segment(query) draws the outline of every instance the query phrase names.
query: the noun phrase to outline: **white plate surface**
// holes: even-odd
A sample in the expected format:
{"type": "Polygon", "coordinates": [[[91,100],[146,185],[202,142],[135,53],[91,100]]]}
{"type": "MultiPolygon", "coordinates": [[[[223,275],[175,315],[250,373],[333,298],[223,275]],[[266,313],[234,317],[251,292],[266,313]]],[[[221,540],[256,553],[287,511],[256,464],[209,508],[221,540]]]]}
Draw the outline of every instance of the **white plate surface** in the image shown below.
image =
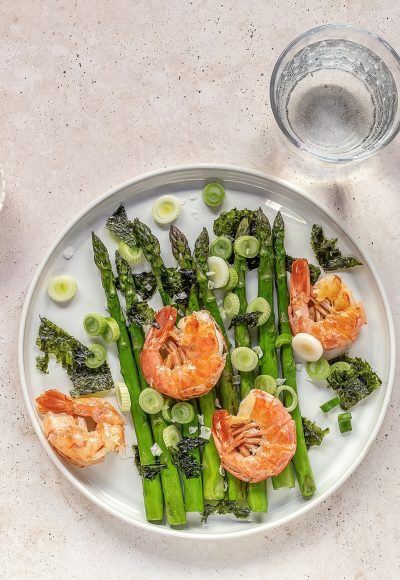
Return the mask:
{"type": "MultiPolygon", "coordinates": [[[[28,411],[38,437],[54,463],[73,485],[99,506],[127,522],[158,532],[178,536],[204,538],[227,538],[273,528],[299,516],[319,503],[341,485],[361,462],[380,428],[389,401],[394,375],[395,347],[392,317],[382,286],[370,261],[345,229],[318,203],[279,180],[258,172],[235,167],[214,165],[199,165],[167,169],[140,177],[118,187],[101,197],[80,214],[54,244],[38,271],[29,289],[22,315],[19,338],[19,361],[21,382],[28,411]],[[90,232],[95,231],[113,253],[117,246],[105,229],[105,219],[123,202],[130,218],[137,216],[151,226],[160,240],[166,265],[175,265],[168,243],[168,231],[155,226],[150,217],[150,206],[159,195],[176,194],[184,203],[181,215],[176,223],[186,234],[192,246],[202,226],[207,226],[212,238],[212,222],[216,214],[202,203],[201,191],[206,181],[223,181],[227,194],[224,209],[235,207],[263,208],[272,222],[278,209],[282,207],[286,226],[286,249],[288,254],[313,259],[309,244],[310,229],[313,223],[321,223],[327,236],[338,236],[343,252],[361,257],[364,266],[342,275],[357,297],[365,303],[368,322],[350,353],[367,359],[383,380],[382,387],[352,410],[354,431],[348,436],[340,436],[335,411],[325,416],[319,409],[319,405],[331,397],[332,392],[307,381],[304,371],[297,376],[302,414],[332,431],[320,447],[309,451],[318,491],[308,502],[302,498],[298,489],[273,491],[269,486],[269,514],[253,515],[250,521],[242,522],[225,517],[211,517],[206,527],[201,524],[198,516],[190,515],[187,528],[176,530],[164,525],[152,525],[145,521],[142,500],[141,483],[132,460],[110,455],[104,464],[78,470],[59,459],[43,437],[40,418],[35,409],[35,397],[44,390],[56,387],[68,392],[70,384],[63,370],[53,362],[48,375],[41,374],[35,367],[35,358],[39,353],[35,345],[40,313],[46,316],[84,342],[89,342],[81,326],[85,312],[104,311],[105,299],[98,272],[93,262],[90,232]],[[57,306],[47,296],[46,288],[49,278],[61,273],[71,274],[78,280],[79,291],[73,302],[66,307],[57,306]],[[69,261],[61,254],[69,245],[74,248],[74,256],[69,261]]],[[[114,381],[121,380],[116,350],[111,347],[109,359],[114,381]]],[[[249,275],[249,300],[256,295],[256,272],[249,275]]],[[[134,434],[128,417],[127,442],[133,442],[134,434]]]]}

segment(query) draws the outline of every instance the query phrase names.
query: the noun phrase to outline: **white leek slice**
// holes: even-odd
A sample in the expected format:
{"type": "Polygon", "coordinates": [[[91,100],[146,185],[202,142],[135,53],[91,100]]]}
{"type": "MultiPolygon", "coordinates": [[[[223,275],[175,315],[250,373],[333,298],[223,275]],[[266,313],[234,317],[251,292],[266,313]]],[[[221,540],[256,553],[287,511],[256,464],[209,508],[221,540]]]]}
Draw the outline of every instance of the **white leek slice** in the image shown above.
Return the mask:
{"type": "Polygon", "coordinates": [[[321,342],[316,338],[310,334],[306,333],[299,333],[294,336],[291,344],[295,355],[304,361],[311,362],[315,362],[321,358],[323,354],[323,348],[321,342]]]}
{"type": "Polygon", "coordinates": [[[176,197],[171,195],[164,195],[157,199],[154,204],[152,208],[152,216],[155,222],[161,225],[168,225],[174,222],[178,217],[180,213],[181,209],[181,204],[180,200],[176,197]]]}
{"type": "Polygon", "coordinates": [[[126,412],[130,410],[131,406],[131,401],[129,391],[125,383],[116,383],[115,388],[115,392],[118,404],[122,412],[126,412]]]}
{"type": "Polygon", "coordinates": [[[50,298],[54,301],[58,303],[64,303],[70,301],[76,295],[77,291],[77,283],[75,279],[71,276],[65,275],[61,275],[53,278],[49,281],[47,289],[48,294],[50,298]]]}
{"type": "Polygon", "coordinates": [[[210,256],[207,261],[208,271],[213,273],[212,279],[213,287],[216,289],[224,287],[228,283],[229,277],[229,269],[228,265],[225,260],[220,257],[216,256],[210,256]]]}

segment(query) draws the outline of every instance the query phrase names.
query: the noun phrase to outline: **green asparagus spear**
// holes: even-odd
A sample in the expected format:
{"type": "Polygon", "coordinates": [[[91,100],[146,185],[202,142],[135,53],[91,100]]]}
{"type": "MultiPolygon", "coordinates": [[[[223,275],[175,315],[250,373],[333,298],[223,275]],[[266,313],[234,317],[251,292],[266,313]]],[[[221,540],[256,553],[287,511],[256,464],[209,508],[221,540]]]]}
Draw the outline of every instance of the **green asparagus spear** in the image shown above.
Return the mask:
{"type": "MultiPolygon", "coordinates": [[[[275,268],[278,302],[279,324],[279,333],[291,333],[290,323],[288,317],[289,296],[286,271],[285,267],[284,226],[283,219],[279,211],[276,217],[273,226],[273,244],[275,256],[275,268]]],[[[295,469],[301,492],[304,497],[309,497],[314,494],[316,487],[305,443],[302,421],[299,403],[291,414],[295,422],[296,426],[297,445],[295,454],[293,458],[293,464],[295,469]]],[[[286,384],[292,387],[297,393],[296,372],[296,368],[292,349],[291,345],[284,345],[281,349],[281,364],[283,376],[286,380],[286,384]]],[[[286,404],[289,404],[289,400],[285,400],[286,404]]],[[[291,397],[288,395],[287,399],[291,397]]]]}
{"type": "MultiPolygon", "coordinates": [[[[269,221],[260,207],[256,213],[256,234],[260,243],[260,247],[258,277],[258,295],[266,299],[271,308],[271,313],[267,322],[258,328],[259,345],[263,353],[260,363],[260,373],[271,376],[275,378],[279,378],[279,371],[278,360],[275,347],[275,342],[277,334],[275,325],[274,304],[274,256],[272,240],[272,233],[269,221]]],[[[272,478],[272,484],[274,489],[286,487],[292,488],[295,484],[292,466],[290,464],[277,476],[272,478]]]]}
{"type": "MultiPolygon", "coordinates": [[[[166,271],[164,263],[162,259],[160,245],[158,240],[151,231],[149,227],[141,222],[136,218],[134,222],[135,231],[139,244],[142,248],[146,258],[150,263],[157,282],[157,287],[163,303],[165,305],[171,304],[171,299],[163,285],[163,275],[166,271]]],[[[204,508],[202,485],[202,478],[201,477],[187,479],[182,473],[184,487],[186,511],[197,511],[201,512],[204,508]]],[[[200,453],[199,449],[195,449],[191,453],[196,460],[200,462],[200,453]]],[[[183,427],[183,436],[189,436],[189,426],[194,426],[194,423],[183,427]]],[[[196,415],[195,421],[198,428],[198,420],[196,415]]]]}
{"type": "MultiPolygon", "coordinates": [[[[268,512],[267,488],[266,481],[262,481],[254,484],[249,484],[247,490],[247,500],[251,511],[258,512],[268,512]]],[[[246,276],[247,270],[246,259],[235,252],[234,266],[238,275],[238,283],[236,287],[233,291],[238,296],[240,304],[239,315],[245,314],[247,306],[246,289],[246,276]]],[[[236,347],[251,347],[251,341],[249,331],[246,323],[241,323],[235,325],[235,343],[236,347]]],[[[244,399],[253,387],[255,378],[254,371],[240,373],[240,390],[241,398],[244,399]]],[[[249,223],[246,217],[240,223],[236,233],[236,238],[249,234],[249,223]]]]}
{"type": "MultiPolygon", "coordinates": [[[[231,346],[213,291],[208,288],[208,279],[206,274],[208,270],[207,261],[209,249],[209,238],[207,230],[204,228],[195,243],[194,254],[194,262],[196,270],[197,281],[204,306],[209,312],[219,326],[224,337],[228,349],[225,367],[219,382],[219,389],[222,405],[231,415],[236,415],[239,403],[238,398],[238,394],[233,383],[233,374],[230,353],[231,346]]],[[[228,492],[230,500],[242,500],[245,496],[245,487],[241,481],[228,473],[228,492]]]]}
{"type": "MultiPolygon", "coordinates": [[[[154,439],[162,450],[162,454],[159,458],[161,463],[167,465],[167,469],[161,470],[161,480],[163,489],[166,511],[167,521],[173,525],[176,520],[184,520],[185,509],[180,481],[179,473],[177,468],[172,461],[172,456],[170,451],[165,445],[163,437],[163,432],[167,425],[161,414],[160,413],[150,415],[150,421],[152,428],[154,439]]],[[[127,313],[138,299],[130,266],[120,255],[117,250],[115,259],[119,281],[119,286],[125,297],[127,313]]],[[[144,342],[144,333],[142,327],[134,322],[130,322],[128,329],[130,334],[136,365],[138,371],[141,390],[149,387],[143,374],[140,363],[140,354],[143,348],[144,342]]],[[[196,510],[186,510],[189,511],[197,511],[202,512],[204,507],[201,501],[196,510]]]]}
{"type": "MultiPolygon", "coordinates": [[[[206,500],[218,500],[224,498],[224,479],[221,473],[219,456],[212,436],[208,443],[203,449],[203,492],[206,500]]],[[[170,240],[173,254],[178,263],[181,268],[193,269],[193,262],[189,245],[185,235],[176,226],[170,226],[170,240]]],[[[212,419],[215,409],[215,390],[213,389],[199,399],[199,404],[205,427],[211,428],[212,424],[212,419]]],[[[189,313],[200,310],[197,290],[197,286],[193,286],[190,292],[187,313],[189,313]]],[[[194,421],[196,421],[192,426],[197,425],[197,416],[194,421]]],[[[200,453],[196,449],[193,453],[200,453]]],[[[188,432],[190,424],[186,427],[188,432]]]]}
{"type": "Polygon", "coordinates": [[[139,245],[143,250],[146,259],[150,264],[156,279],[157,288],[164,306],[171,304],[171,299],[167,292],[164,289],[162,279],[166,269],[161,256],[161,251],[160,244],[156,236],[151,231],[149,227],[137,218],[133,221],[135,234],[139,245]]]}
{"type": "MultiPolygon", "coordinates": [[[[140,391],[139,380],[130,344],[128,333],[116,290],[114,277],[107,249],[98,237],[92,232],[92,241],[95,265],[99,268],[103,287],[106,295],[109,313],[118,323],[120,330],[120,337],[117,342],[121,373],[128,388],[131,400],[131,413],[136,433],[141,463],[147,465],[156,463],[150,449],[153,444],[153,437],[147,416],[140,407],[138,402],[140,391]]],[[[163,497],[160,477],[156,476],[153,480],[143,479],[143,488],[146,516],[149,521],[161,521],[163,517],[163,497]]],[[[176,524],[185,524],[185,519],[177,518],[176,524]]]]}

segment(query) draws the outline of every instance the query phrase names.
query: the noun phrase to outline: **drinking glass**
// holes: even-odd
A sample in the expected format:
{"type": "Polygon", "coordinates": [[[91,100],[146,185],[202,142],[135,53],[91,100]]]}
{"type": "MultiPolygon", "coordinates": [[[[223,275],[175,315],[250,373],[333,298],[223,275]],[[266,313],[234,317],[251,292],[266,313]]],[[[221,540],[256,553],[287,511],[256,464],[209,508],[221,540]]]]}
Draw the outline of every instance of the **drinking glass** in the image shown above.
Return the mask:
{"type": "Polygon", "coordinates": [[[400,82],[400,57],[388,43],[378,36],[365,30],[346,25],[331,24],[318,27],[304,33],[296,39],[283,51],[273,70],[270,86],[270,97],[273,114],[281,131],[295,147],[323,161],[341,163],[364,159],[381,149],[393,140],[400,128],[400,113],[398,101],[400,82]]]}

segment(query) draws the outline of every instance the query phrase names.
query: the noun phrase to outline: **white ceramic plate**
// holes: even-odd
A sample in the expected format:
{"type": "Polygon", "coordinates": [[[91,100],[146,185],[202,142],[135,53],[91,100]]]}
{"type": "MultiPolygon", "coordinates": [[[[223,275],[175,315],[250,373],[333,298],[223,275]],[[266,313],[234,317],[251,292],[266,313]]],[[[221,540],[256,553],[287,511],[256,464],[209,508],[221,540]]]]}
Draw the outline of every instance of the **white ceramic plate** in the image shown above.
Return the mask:
{"type": "MultiPolygon", "coordinates": [[[[225,538],[273,528],[299,516],[317,505],[343,483],[357,467],[375,438],[383,420],[390,396],[394,373],[395,349],[393,323],[384,290],[370,261],[345,229],[314,200],[278,180],[253,170],[214,165],[198,165],[168,169],[145,175],[116,188],[94,202],[72,222],[51,248],[30,286],[22,314],[19,338],[19,363],[22,386],[27,407],[35,430],[43,446],[55,464],[71,483],[95,503],[114,515],[128,522],[152,531],[178,536],[204,538],[225,538]],[[176,194],[184,204],[177,224],[187,235],[191,245],[204,225],[212,232],[212,222],[217,213],[205,206],[201,199],[201,191],[206,181],[222,180],[227,192],[224,210],[235,206],[253,208],[261,206],[272,221],[278,209],[283,212],[286,226],[286,249],[290,255],[313,258],[309,244],[310,229],[313,223],[322,224],[327,235],[338,236],[343,252],[361,257],[364,266],[344,274],[343,278],[353,290],[356,298],[364,301],[368,320],[351,352],[367,359],[383,380],[382,387],[352,410],[354,431],[346,437],[339,434],[336,411],[324,416],[318,406],[331,397],[331,391],[307,382],[304,370],[298,378],[302,414],[331,430],[321,447],[309,450],[318,491],[308,502],[302,498],[298,489],[273,491],[269,488],[269,514],[253,515],[250,521],[243,522],[225,517],[211,517],[206,527],[200,523],[198,515],[190,515],[187,528],[176,530],[164,525],[152,525],[145,520],[142,500],[141,483],[132,460],[110,455],[104,464],[79,470],[63,462],[53,451],[43,436],[40,418],[35,409],[35,397],[48,388],[59,387],[68,392],[70,384],[63,370],[56,363],[51,364],[49,375],[43,375],[35,367],[35,358],[39,353],[35,346],[40,314],[46,316],[84,342],[89,342],[81,326],[85,312],[104,311],[105,299],[98,271],[93,262],[90,232],[95,231],[113,252],[116,245],[105,229],[105,219],[123,202],[130,218],[136,216],[151,225],[159,238],[167,265],[175,265],[169,247],[167,230],[162,230],[151,221],[150,210],[153,201],[162,194],[176,194]],[[79,291],[73,302],[66,307],[60,307],[49,300],[46,290],[48,279],[60,273],[71,274],[78,280],[79,291]],[[69,245],[74,249],[74,257],[67,261],[62,254],[69,245]]],[[[109,359],[114,379],[121,380],[115,346],[110,349],[109,359]]],[[[256,272],[249,274],[248,299],[256,295],[256,272]]],[[[132,443],[134,435],[128,416],[127,440],[132,443]]]]}

